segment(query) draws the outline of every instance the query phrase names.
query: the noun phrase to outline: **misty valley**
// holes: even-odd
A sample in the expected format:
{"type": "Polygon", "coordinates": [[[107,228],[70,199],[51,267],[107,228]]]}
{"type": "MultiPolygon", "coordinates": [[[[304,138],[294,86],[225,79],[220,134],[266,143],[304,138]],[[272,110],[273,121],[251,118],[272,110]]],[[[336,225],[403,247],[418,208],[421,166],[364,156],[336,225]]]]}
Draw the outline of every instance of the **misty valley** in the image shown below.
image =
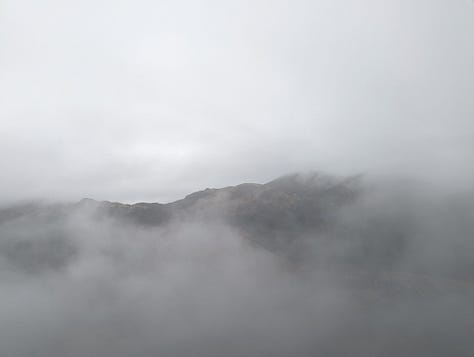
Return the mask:
{"type": "Polygon", "coordinates": [[[41,0],[0,0],[0,357],[474,357],[474,0],[157,0],[41,0]]]}
{"type": "Polygon", "coordinates": [[[8,357],[45,356],[77,357],[186,356],[474,356],[474,194],[441,192],[416,182],[374,180],[364,176],[340,177],[317,173],[287,175],[264,184],[247,183],[218,189],[204,189],[172,203],[143,203],[127,204],[89,199],[71,203],[31,202],[5,206],[0,209],[0,355],[8,357]]]}

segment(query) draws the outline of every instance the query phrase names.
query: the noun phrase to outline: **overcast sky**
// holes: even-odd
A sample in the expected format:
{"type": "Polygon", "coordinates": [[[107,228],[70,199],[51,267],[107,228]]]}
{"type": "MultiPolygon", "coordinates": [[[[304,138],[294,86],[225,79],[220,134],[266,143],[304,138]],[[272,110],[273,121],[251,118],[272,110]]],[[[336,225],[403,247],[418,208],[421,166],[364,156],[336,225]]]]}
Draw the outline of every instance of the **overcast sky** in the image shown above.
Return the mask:
{"type": "Polygon", "coordinates": [[[248,181],[262,182],[292,171],[322,170],[338,174],[365,173],[376,175],[399,174],[435,182],[464,185],[474,178],[474,3],[469,0],[279,0],[202,1],[100,0],[67,1],[0,0],[0,202],[36,198],[76,200],[85,197],[124,201],[171,201],[198,189],[230,185],[248,181]]]}

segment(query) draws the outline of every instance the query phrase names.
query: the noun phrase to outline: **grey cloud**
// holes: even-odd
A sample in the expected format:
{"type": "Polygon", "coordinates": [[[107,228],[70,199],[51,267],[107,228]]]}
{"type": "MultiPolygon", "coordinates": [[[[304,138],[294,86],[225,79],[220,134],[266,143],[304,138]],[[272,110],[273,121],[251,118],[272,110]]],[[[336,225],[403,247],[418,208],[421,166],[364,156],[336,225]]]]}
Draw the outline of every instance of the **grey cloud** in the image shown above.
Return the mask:
{"type": "Polygon", "coordinates": [[[75,3],[56,1],[3,0],[0,6],[0,352],[10,357],[45,356],[156,356],[263,356],[415,355],[420,356],[472,355],[473,248],[472,205],[474,115],[474,7],[471,1],[411,0],[290,1],[83,1],[75,3]],[[367,177],[354,199],[339,206],[329,199],[321,206],[324,224],[315,228],[305,216],[309,209],[284,190],[267,200],[235,205],[226,192],[178,216],[157,204],[134,220],[126,214],[130,206],[111,204],[122,216],[94,209],[94,203],[50,203],[76,201],[84,197],[121,202],[170,202],[205,187],[223,187],[244,182],[266,182],[282,174],[316,169],[343,175],[363,174],[367,177]],[[148,225],[157,212],[167,212],[160,224],[148,225]],[[10,204],[40,198],[44,204],[10,204]],[[273,205],[275,197],[286,204],[273,205]]]}
{"type": "Polygon", "coordinates": [[[141,220],[127,221],[121,213],[139,215],[146,205],[131,206],[91,201],[64,205],[32,205],[2,211],[0,229],[0,281],[1,351],[10,356],[155,356],[255,356],[266,355],[279,356],[346,355],[423,356],[468,355],[472,352],[471,333],[473,327],[472,302],[474,291],[472,283],[473,226],[468,218],[474,210],[470,197],[450,196],[405,183],[357,183],[358,196],[335,207],[337,197],[346,196],[344,187],[331,177],[296,174],[263,186],[246,186],[217,191],[209,190],[194,194],[174,206],[176,217],[157,225],[141,220]],[[235,221],[231,209],[241,200],[247,206],[252,189],[257,191],[258,214],[235,221]],[[282,206],[274,205],[283,197],[293,197],[294,202],[282,211],[282,206]],[[322,203],[320,212],[300,199],[312,195],[311,202],[322,203]],[[291,241],[279,245],[277,238],[282,235],[291,241]],[[302,220],[300,225],[293,225],[291,217],[302,220]],[[316,216],[305,223],[304,214],[316,216]]]}

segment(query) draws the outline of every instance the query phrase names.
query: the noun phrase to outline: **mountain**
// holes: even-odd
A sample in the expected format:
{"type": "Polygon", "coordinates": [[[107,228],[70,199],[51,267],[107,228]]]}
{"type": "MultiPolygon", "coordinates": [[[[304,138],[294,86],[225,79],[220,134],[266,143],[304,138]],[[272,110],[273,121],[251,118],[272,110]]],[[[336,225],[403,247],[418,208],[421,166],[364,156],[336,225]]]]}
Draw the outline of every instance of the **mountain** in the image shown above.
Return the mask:
{"type": "Polygon", "coordinates": [[[221,219],[246,232],[250,235],[258,233],[266,236],[277,234],[291,235],[308,229],[323,229],[329,222],[335,211],[353,201],[357,195],[359,181],[359,177],[337,178],[315,173],[310,174],[295,174],[282,177],[264,184],[248,183],[218,189],[210,188],[189,194],[183,199],[168,204],[148,203],[125,204],[114,202],[101,202],[90,199],[84,199],[69,209],[94,208],[98,216],[108,216],[146,226],[159,226],[177,218],[221,219]]]}
{"type": "Polygon", "coordinates": [[[346,269],[362,269],[366,271],[412,271],[471,280],[474,275],[473,243],[474,229],[467,218],[473,210],[472,203],[456,200],[435,200],[433,195],[422,196],[419,189],[384,186],[370,188],[361,176],[337,177],[316,173],[286,175],[264,184],[248,183],[216,189],[210,188],[189,194],[183,199],[168,204],[152,203],[127,204],[89,199],[67,204],[27,204],[4,208],[0,212],[0,247],[14,261],[24,265],[55,267],[67,262],[74,253],[74,247],[67,238],[89,224],[110,224],[117,227],[132,226],[141,229],[162,228],[188,222],[229,227],[253,245],[267,250],[285,258],[293,264],[308,263],[346,269]],[[31,226],[45,239],[23,239],[31,233],[31,226]],[[76,223],[76,230],[70,229],[71,222],[80,222],[87,217],[86,223],[76,223]],[[46,253],[53,246],[51,263],[46,258],[46,253]]]}
{"type": "Polygon", "coordinates": [[[3,209],[0,213],[0,222],[14,221],[19,219],[59,221],[72,214],[87,211],[95,220],[112,219],[122,223],[130,223],[145,227],[159,227],[178,220],[194,220],[218,222],[228,224],[254,243],[274,251],[288,250],[290,246],[302,234],[310,232],[321,232],[329,227],[339,209],[354,201],[357,196],[359,188],[359,177],[337,178],[317,173],[295,174],[284,176],[264,184],[248,183],[218,189],[210,188],[189,194],[183,199],[168,204],[152,203],[127,204],[89,199],[83,199],[77,203],[58,205],[40,205],[30,204],[3,209]]]}

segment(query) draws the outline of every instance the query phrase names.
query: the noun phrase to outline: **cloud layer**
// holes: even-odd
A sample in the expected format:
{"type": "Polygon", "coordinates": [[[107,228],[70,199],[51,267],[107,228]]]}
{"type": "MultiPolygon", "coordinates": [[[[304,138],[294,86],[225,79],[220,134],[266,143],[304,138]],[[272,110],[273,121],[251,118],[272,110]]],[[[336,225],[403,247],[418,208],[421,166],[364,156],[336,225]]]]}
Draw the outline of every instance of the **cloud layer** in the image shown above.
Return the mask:
{"type": "Polygon", "coordinates": [[[474,295],[472,255],[474,228],[469,218],[474,210],[470,197],[447,197],[406,186],[388,189],[384,187],[361,194],[356,201],[337,211],[327,229],[292,232],[292,246],[267,250],[268,238],[277,239],[285,230],[284,226],[268,232],[256,230],[251,237],[236,226],[226,223],[208,200],[196,206],[196,210],[160,226],[137,224],[100,213],[94,205],[31,206],[15,218],[0,217],[0,353],[13,357],[44,356],[78,357],[177,356],[339,356],[343,355],[360,356],[469,356],[472,352],[472,333],[474,321],[472,302],[474,295]],[[201,215],[206,206],[215,214],[201,215]],[[300,249],[300,255],[285,254],[300,249]]]}

